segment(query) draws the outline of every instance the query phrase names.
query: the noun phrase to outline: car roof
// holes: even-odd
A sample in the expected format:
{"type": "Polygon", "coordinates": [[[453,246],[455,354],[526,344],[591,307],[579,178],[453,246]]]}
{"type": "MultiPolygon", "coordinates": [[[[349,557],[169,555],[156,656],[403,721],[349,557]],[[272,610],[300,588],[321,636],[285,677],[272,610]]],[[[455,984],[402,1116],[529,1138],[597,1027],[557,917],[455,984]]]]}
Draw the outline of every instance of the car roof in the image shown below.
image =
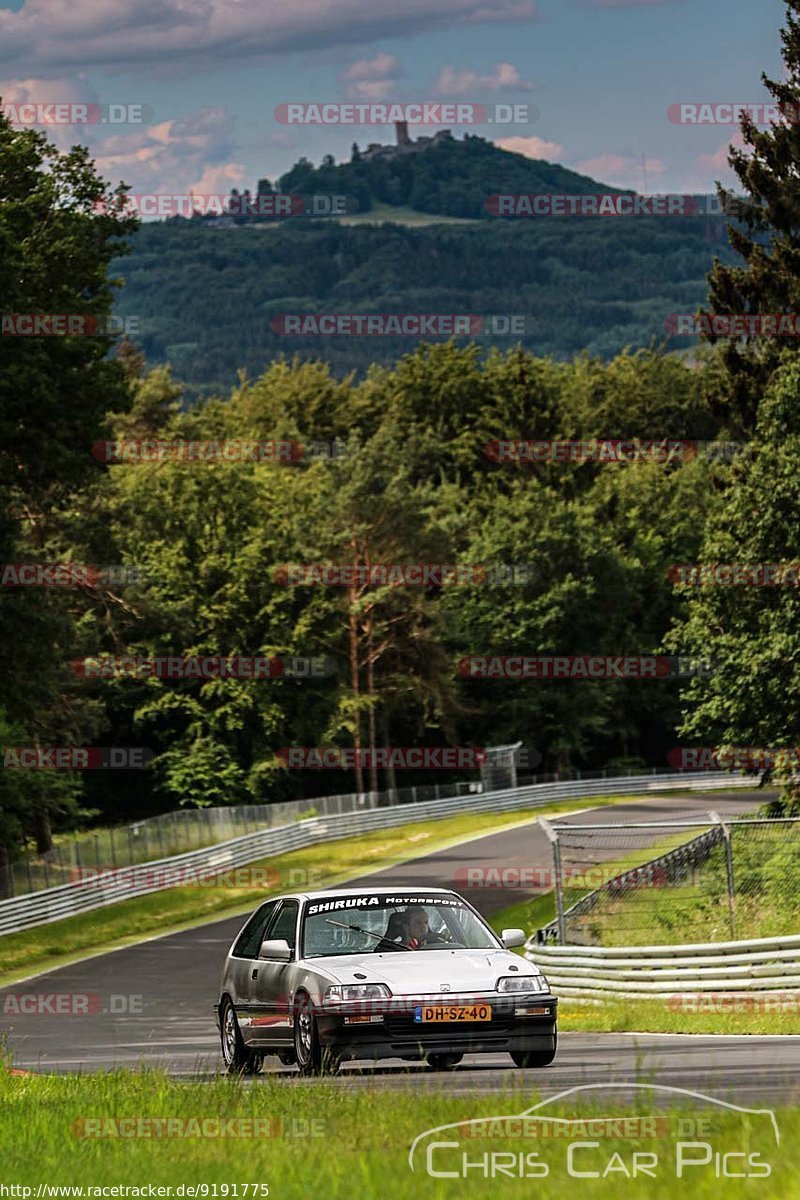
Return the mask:
{"type": "Polygon", "coordinates": [[[335,899],[343,896],[374,895],[409,896],[421,896],[450,895],[454,894],[453,889],[437,887],[430,887],[423,884],[419,886],[373,887],[351,887],[343,886],[339,888],[292,894],[292,898],[313,900],[326,899],[335,899]]]}

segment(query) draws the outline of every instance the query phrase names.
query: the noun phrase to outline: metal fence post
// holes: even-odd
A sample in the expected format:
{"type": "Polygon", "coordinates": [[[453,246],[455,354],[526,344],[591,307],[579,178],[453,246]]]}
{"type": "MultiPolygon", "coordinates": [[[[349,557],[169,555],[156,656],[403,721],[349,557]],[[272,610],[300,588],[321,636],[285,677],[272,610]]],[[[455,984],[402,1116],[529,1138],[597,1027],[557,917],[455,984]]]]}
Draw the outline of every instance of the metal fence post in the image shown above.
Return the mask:
{"type": "Polygon", "coordinates": [[[560,846],[557,832],[546,819],[539,818],[538,823],[543,829],[552,846],[554,883],[559,945],[566,945],[566,929],[563,898],[563,885],[562,880],[560,846]]]}
{"type": "Polygon", "coordinates": [[[735,939],[735,890],[731,832],[729,827],[715,811],[710,811],[709,815],[720,827],[723,835],[725,847],[730,928],[732,939],[735,939]]]}

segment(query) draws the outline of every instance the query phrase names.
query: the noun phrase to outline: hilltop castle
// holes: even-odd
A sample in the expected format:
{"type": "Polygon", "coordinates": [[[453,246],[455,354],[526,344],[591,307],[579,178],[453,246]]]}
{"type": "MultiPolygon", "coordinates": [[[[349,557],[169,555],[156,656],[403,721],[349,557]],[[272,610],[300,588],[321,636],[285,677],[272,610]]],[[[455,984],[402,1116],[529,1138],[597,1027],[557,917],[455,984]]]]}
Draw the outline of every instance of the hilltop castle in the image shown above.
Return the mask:
{"type": "Polygon", "coordinates": [[[408,123],[404,121],[395,122],[396,140],[395,145],[384,145],[377,143],[370,143],[365,151],[361,153],[362,161],[390,158],[403,154],[415,153],[439,142],[453,139],[450,130],[441,130],[431,137],[427,136],[422,136],[415,140],[411,139],[408,132],[408,123]]]}

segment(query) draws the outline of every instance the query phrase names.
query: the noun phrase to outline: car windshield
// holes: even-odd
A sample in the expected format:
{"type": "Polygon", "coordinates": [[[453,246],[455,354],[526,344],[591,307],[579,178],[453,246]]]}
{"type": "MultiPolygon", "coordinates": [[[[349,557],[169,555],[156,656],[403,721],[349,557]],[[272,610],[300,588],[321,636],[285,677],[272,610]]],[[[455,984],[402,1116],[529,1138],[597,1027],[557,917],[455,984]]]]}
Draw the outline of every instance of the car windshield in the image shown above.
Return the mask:
{"type": "Polygon", "coordinates": [[[498,943],[493,934],[459,896],[454,895],[432,896],[395,896],[360,894],[307,902],[304,914],[302,952],[304,958],[351,954],[422,951],[437,949],[498,949],[498,943]]]}

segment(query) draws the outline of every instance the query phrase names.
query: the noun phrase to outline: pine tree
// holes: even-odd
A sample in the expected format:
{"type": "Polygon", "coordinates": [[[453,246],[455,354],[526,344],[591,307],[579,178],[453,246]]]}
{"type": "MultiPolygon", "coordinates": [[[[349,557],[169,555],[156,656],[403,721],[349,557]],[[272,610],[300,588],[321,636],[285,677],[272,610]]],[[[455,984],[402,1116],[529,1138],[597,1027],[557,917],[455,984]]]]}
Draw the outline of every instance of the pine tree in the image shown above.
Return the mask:
{"type": "MultiPolygon", "coordinates": [[[[717,259],[709,277],[709,307],[712,314],[800,313],[800,51],[800,0],[786,0],[787,18],[780,35],[787,79],[779,83],[762,72],[762,81],[783,116],[761,131],[747,114],[742,115],[741,130],[746,149],[731,146],[728,161],[743,186],[745,195],[740,197],[726,188],[717,187],[724,213],[739,218],[742,226],[728,225],[731,246],[744,259],[744,265],[726,265],[717,259]]],[[[725,369],[717,402],[732,432],[746,433],[753,427],[760,398],[782,358],[798,350],[800,339],[758,336],[724,342],[721,358],[725,369]]]]}

